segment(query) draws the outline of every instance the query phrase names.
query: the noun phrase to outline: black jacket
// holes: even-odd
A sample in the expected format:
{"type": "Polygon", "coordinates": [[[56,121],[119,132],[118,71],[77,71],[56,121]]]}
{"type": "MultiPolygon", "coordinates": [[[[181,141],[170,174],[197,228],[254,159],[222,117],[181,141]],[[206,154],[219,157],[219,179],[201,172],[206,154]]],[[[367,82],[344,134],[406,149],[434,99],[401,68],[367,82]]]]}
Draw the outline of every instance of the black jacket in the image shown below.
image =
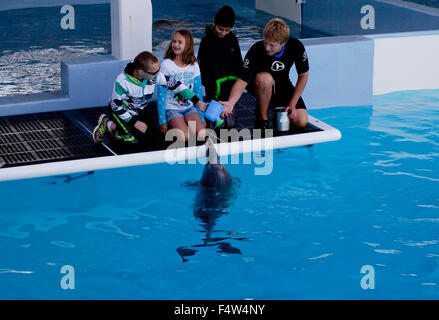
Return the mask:
{"type": "Polygon", "coordinates": [[[231,32],[223,38],[217,37],[214,33],[214,29],[213,25],[206,25],[206,35],[202,38],[199,49],[198,57],[201,73],[202,83],[205,87],[206,91],[207,100],[213,99],[220,100],[227,100],[230,93],[231,87],[235,81],[233,78],[229,79],[230,76],[237,77],[241,74],[242,62],[242,57],[238,41],[234,33],[231,32]],[[220,87],[220,93],[216,90],[220,87]]]}

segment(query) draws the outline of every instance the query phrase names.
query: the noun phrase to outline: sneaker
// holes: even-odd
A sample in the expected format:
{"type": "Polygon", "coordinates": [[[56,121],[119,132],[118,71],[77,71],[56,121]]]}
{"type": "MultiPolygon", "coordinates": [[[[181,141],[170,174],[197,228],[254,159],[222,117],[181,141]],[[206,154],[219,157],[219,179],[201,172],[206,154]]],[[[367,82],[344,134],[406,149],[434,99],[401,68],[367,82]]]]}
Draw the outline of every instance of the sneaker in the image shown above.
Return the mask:
{"type": "Polygon", "coordinates": [[[104,139],[105,134],[107,130],[107,123],[109,119],[109,117],[105,114],[101,114],[98,120],[98,124],[97,125],[94,129],[92,134],[94,142],[98,143],[102,142],[104,139]]]}
{"type": "Polygon", "coordinates": [[[120,141],[122,141],[131,144],[138,144],[138,140],[132,135],[128,133],[119,133],[119,130],[115,130],[113,134],[114,139],[120,141]]]}

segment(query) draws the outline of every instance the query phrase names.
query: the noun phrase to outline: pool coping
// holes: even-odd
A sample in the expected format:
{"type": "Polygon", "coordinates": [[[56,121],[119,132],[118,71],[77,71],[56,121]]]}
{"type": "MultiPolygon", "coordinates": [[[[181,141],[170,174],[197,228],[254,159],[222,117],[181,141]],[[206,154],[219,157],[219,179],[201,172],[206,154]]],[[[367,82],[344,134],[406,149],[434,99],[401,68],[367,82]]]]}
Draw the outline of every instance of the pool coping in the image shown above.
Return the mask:
{"type": "MultiPolygon", "coordinates": [[[[169,148],[164,150],[143,152],[129,154],[105,156],[93,158],[70,160],[20,166],[5,168],[0,168],[0,181],[4,181],[17,180],[60,175],[99,170],[162,163],[167,163],[171,165],[178,163],[193,164],[198,163],[205,164],[207,146],[204,144],[200,146],[191,146],[183,148],[169,148]]],[[[341,140],[341,132],[337,129],[311,116],[309,116],[309,123],[321,129],[321,131],[301,133],[290,135],[279,136],[256,139],[246,139],[242,141],[237,141],[215,144],[215,149],[220,157],[257,152],[269,152],[275,149],[287,148],[333,141],[341,140]]]]}

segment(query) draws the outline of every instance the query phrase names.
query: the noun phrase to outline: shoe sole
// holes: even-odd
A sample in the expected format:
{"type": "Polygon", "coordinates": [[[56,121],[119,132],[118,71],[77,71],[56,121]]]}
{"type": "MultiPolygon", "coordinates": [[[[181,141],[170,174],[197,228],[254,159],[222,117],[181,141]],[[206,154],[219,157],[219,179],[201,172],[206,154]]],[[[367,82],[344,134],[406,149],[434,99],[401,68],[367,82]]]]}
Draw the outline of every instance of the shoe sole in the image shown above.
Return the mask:
{"type": "Polygon", "coordinates": [[[98,120],[98,124],[97,125],[94,129],[92,134],[93,140],[97,143],[99,143],[103,141],[103,135],[101,139],[97,139],[97,135],[96,134],[98,131],[101,125],[101,123],[106,116],[106,114],[101,114],[98,120]]]}

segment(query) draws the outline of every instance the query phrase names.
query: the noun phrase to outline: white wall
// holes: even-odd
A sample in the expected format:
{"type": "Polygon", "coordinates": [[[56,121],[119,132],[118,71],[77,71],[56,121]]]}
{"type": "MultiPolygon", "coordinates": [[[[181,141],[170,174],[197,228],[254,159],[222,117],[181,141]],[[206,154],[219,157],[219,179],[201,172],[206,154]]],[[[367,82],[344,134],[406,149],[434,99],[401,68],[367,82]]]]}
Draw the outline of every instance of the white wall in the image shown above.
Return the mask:
{"type": "Polygon", "coordinates": [[[374,56],[373,95],[383,94],[395,91],[410,90],[435,89],[439,89],[439,31],[428,32],[393,34],[370,36],[374,41],[374,56]]]}
{"type": "Polygon", "coordinates": [[[138,53],[146,50],[151,52],[152,48],[152,7],[151,0],[111,0],[111,33],[112,55],[121,60],[132,60],[138,53]]]}

